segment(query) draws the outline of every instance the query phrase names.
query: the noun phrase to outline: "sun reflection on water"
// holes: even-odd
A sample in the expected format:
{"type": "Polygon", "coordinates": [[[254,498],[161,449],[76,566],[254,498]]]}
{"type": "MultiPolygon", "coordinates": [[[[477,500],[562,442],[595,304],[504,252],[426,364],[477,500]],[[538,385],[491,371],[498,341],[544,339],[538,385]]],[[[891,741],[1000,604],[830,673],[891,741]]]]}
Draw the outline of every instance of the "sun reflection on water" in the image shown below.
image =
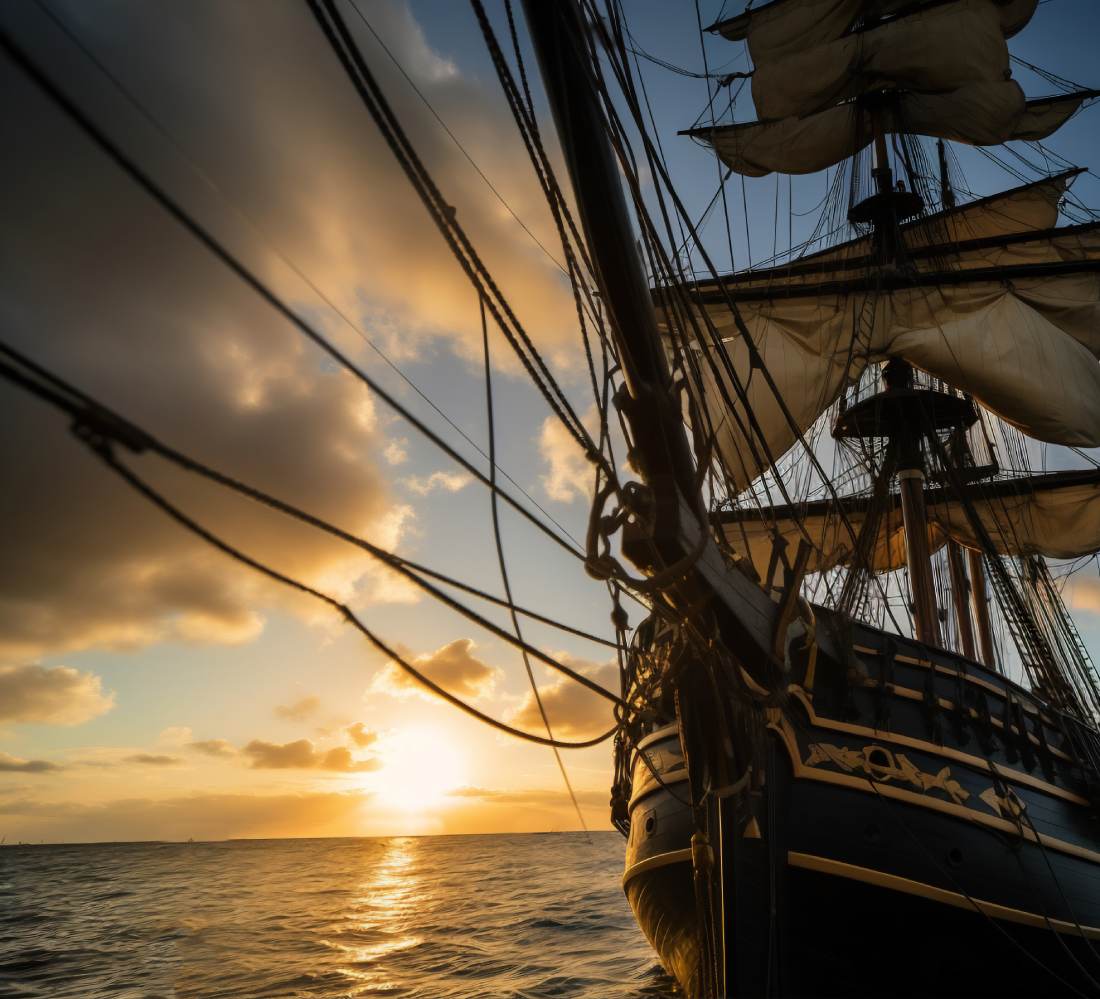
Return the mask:
{"type": "Polygon", "coordinates": [[[364,991],[390,991],[400,987],[379,960],[392,954],[417,946],[422,937],[408,931],[415,925],[421,905],[420,892],[422,879],[418,865],[419,843],[414,837],[387,840],[380,858],[371,857],[366,875],[350,901],[337,938],[325,941],[328,946],[341,954],[340,971],[364,991]]]}

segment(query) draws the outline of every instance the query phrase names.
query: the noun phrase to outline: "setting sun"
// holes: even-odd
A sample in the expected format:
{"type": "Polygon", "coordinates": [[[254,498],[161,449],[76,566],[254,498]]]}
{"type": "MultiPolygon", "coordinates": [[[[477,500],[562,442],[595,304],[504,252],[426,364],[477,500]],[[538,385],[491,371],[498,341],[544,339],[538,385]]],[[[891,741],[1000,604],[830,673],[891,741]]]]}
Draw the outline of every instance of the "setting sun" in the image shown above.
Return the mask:
{"type": "Polygon", "coordinates": [[[386,738],[380,749],[385,760],[383,768],[373,777],[370,786],[388,806],[405,811],[418,812],[439,804],[447,793],[467,783],[466,760],[459,747],[450,739],[424,726],[399,731],[386,738]]]}

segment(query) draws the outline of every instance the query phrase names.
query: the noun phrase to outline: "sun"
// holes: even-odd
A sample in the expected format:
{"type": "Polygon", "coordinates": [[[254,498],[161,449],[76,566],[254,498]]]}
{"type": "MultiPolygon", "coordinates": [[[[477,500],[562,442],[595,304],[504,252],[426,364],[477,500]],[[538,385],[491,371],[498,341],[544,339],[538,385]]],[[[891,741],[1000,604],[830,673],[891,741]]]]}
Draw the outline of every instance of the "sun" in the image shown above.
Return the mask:
{"type": "Polygon", "coordinates": [[[426,727],[417,727],[399,731],[387,737],[380,747],[384,762],[382,769],[372,776],[371,789],[377,793],[382,802],[397,810],[412,812],[423,812],[442,803],[448,793],[467,783],[466,761],[457,745],[442,733],[426,727]]]}

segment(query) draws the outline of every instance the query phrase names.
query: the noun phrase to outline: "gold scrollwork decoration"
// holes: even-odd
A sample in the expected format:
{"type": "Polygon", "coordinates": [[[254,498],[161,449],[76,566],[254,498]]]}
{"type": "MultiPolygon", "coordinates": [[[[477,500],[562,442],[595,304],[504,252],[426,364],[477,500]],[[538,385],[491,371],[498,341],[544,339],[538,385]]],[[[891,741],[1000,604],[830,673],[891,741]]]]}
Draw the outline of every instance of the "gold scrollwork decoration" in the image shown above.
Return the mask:
{"type": "Polygon", "coordinates": [[[849,773],[863,773],[874,781],[885,782],[894,781],[909,785],[922,792],[937,790],[941,791],[957,804],[963,804],[971,795],[958,781],[953,778],[949,767],[944,767],[936,774],[924,772],[904,755],[877,744],[868,745],[858,749],[823,743],[813,743],[808,746],[809,754],[805,765],[812,766],[827,762],[849,773]]]}

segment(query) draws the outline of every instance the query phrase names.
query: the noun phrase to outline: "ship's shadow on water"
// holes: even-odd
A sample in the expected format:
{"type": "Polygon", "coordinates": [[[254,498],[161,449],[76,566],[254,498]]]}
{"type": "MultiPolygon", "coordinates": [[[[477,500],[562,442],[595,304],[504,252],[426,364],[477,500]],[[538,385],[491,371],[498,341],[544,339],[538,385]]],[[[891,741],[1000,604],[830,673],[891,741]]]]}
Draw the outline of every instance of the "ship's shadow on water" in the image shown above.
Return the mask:
{"type": "Polygon", "coordinates": [[[582,834],[323,840],[242,841],[222,843],[6,847],[0,850],[0,999],[260,999],[368,997],[585,997],[603,999],[664,999],[677,994],[634,922],[620,888],[622,841],[615,833],[597,833],[587,842],[582,834]]]}

